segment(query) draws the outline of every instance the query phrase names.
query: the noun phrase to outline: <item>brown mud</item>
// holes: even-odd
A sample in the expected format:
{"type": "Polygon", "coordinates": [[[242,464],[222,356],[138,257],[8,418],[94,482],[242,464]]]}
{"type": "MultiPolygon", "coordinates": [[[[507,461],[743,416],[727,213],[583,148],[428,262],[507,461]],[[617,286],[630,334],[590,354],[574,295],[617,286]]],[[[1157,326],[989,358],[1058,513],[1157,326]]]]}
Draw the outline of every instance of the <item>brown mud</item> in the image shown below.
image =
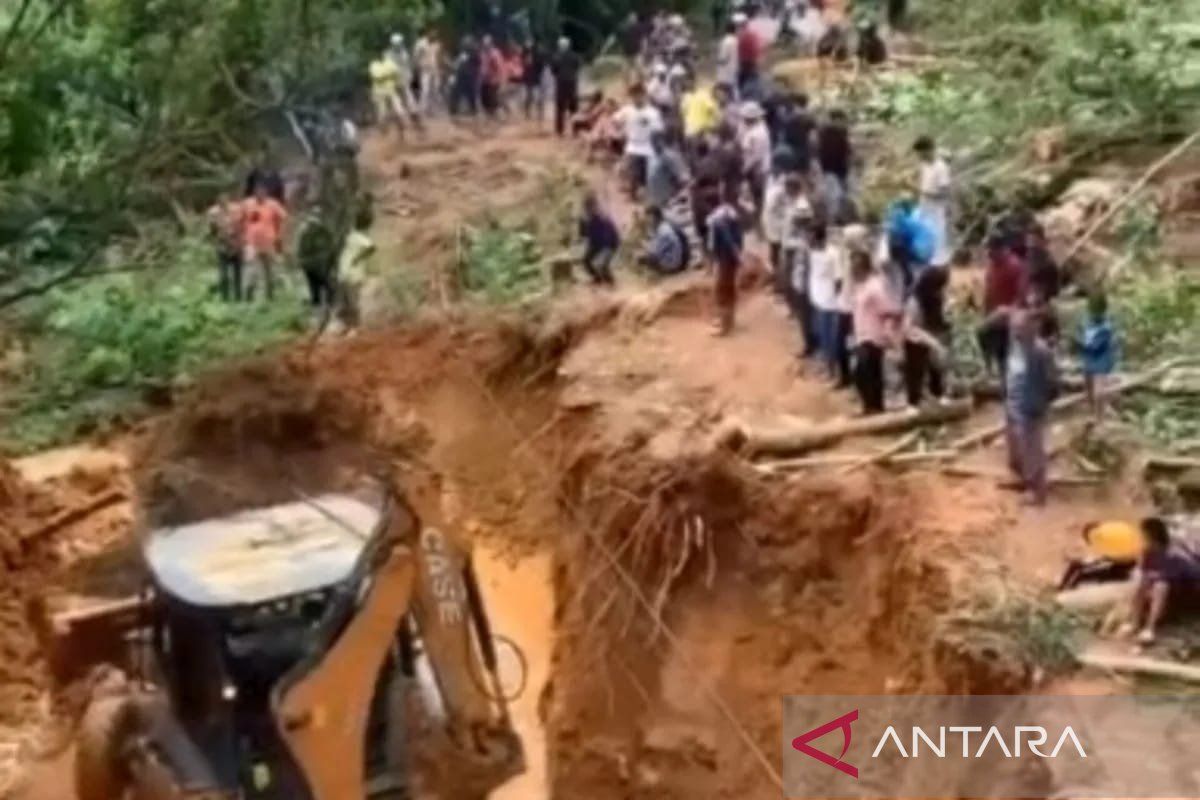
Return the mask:
{"type": "MultiPolygon", "coordinates": [[[[785,693],[1022,691],[1030,686],[1030,667],[1000,639],[975,638],[940,623],[975,590],[1012,518],[1012,502],[982,482],[950,483],[929,473],[902,477],[869,471],[833,479],[770,480],[710,448],[711,433],[727,420],[849,414],[853,403],[795,368],[796,331],[766,290],[749,284],[738,334],[725,340],[709,337],[708,284],[700,275],[649,288],[631,280],[612,293],[568,289],[548,307],[505,313],[446,308],[406,324],[295,347],[207,376],[128,440],[129,464],[42,479],[35,488],[0,470],[0,538],[7,572],[0,600],[0,646],[16,648],[0,664],[0,722],[13,722],[10,766],[43,762],[26,777],[22,800],[64,800],[65,737],[44,732],[68,730],[81,693],[51,686],[22,610],[32,597],[61,608],[77,595],[118,597],[137,585],[136,533],[149,525],[203,518],[371,480],[400,461],[439,475],[448,524],[476,545],[485,597],[498,632],[514,640],[530,661],[529,685],[512,712],[531,756],[531,773],[501,791],[504,798],[778,797],[768,765],[777,762],[780,698],[785,693]],[[112,489],[127,501],[12,550],[58,513],[112,489]]],[[[374,154],[385,202],[416,256],[445,256],[456,204],[483,212],[493,200],[468,183],[484,165],[498,170],[518,203],[539,179],[528,165],[568,160],[567,150],[523,131],[510,137],[514,158],[461,132],[445,146],[374,154]],[[406,213],[404,202],[425,202],[437,190],[444,204],[406,213]],[[429,242],[415,238],[427,211],[429,242]]]]}

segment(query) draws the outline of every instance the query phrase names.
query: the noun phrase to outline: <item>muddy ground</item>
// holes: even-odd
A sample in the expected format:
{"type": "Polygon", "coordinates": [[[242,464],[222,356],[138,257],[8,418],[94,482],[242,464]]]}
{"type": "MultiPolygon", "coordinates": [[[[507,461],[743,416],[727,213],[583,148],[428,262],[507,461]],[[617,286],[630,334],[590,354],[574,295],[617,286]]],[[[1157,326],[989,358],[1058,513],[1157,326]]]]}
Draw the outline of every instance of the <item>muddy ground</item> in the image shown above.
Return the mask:
{"type": "MultiPolygon", "coordinates": [[[[986,583],[1037,583],[1073,545],[1078,525],[1093,514],[1094,494],[1063,495],[1046,516],[1017,510],[1015,500],[986,481],[953,481],[930,472],[899,475],[868,469],[840,475],[769,479],[710,444],[723,421],[851,415],[852,399],[797,369],[793,324],[767,290],[750,290],[735,337],[710,338],[707,282],[698,274],[659,287],[628,279],[611,294],[573,287],[542,311],[435,310],[416,321],[286,351],[209,376],[164,413],[107,450],[70,452],[2,467],[0,490],[3,587],[0,591],[0,794],[35,800],[66,797],[66,744],[88,682],[53,686],[25,611],[32,602],[58,607],[126,593],[140,582],[135,530],[157,522],[195,519],[353,484],[395,462],[423,465],[440,476],[451,523],[473,541],[497,631],[515,639],[530,659],[532,681],[513,712],[532,757],[530,773],[503,791],[506,798],[776,797],[780,696],[786,693],[1024,691],[1034,688],[1033,666],[1003,637],[977,637],[942,623],[986,583]]],[[[397,270],[419,261],[433,284],[442,279],[455,233],[453,207],[512,212],[571,156],[565,146],[521,127],[480,139],[468,131],[408,152],[374,140],[367,149],[384,207],[405,209],[379,222],[393,249],[411,246],[413,258],[394,256],[397,270]]],[[[609,199],[618,197],[608,179],[591,174],[609,199]]]]}

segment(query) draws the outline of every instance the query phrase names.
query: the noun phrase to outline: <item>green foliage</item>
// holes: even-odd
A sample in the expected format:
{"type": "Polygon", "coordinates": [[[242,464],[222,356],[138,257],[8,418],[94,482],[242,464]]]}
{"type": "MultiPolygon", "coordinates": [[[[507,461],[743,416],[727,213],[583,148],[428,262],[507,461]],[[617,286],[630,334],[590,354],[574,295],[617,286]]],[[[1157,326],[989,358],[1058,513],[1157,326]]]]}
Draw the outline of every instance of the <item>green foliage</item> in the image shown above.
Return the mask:
{"type": "Polygon", "coordinates": [[[1170,272],[1165,274],[1139,271],[1109,289],[1110,308],[1120,327],[1123,357],[1136,363],[1161,359],[1165,353],[1180,352],[1194,353],[1200,345],[1200,283],[1183,273],[1170,272]]]}
{"type": "Polygon", "coordinates": [[[245,356],[265,346],[278,343],[303,330],[307,314],[294,291],[270,305],[231,304],[220,301],[212,291],[215,275],[210,248],[196,239],[184,239],[175,263],[162,272],[110,276],[57,292],[47,300],[47,316],[37,322],[41,334],[6,411],[4,439],[9,446],[25,450],[61,442],[136,405],[145,392],[163,389],[187,380],[198,371],[229,358],[245,356]]]}
{"type": "Polygon", "coordinates": [[[468,292],[489,302],[503,304],[523,300],[544,286],[544,276],[540,265],[541,255],[535,235],[527,231],[509,229],[493,223],[484,227],[468,229],[462,271],[463,286],[468,292]]]}

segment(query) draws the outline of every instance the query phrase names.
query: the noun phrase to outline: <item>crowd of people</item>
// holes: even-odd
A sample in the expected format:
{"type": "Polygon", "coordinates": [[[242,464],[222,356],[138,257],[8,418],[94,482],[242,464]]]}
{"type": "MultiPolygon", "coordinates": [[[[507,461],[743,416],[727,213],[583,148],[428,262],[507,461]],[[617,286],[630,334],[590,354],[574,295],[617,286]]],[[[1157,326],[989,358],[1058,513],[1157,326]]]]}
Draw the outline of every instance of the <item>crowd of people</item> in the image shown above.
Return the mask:
{"type": "MultiPolygon", "coordinates": [[[[631,17],[620,37],[630,67],[624,103],[593,95],[573,131],[587,138],[587,152],[616,154],[627,193],[640,209],[647,234],[634,259],[645,269],[664,276],[710,265],[714,276],[715,334],[728,336],[736,322],[738,272],[747,261],[750,237],[761,245],[774,289],[795,318],[805,371],[827,377],[837,388],[854,389],[866,416],[888,409],[889,363],[896,363],[904,402],[910,408],[947,400],[953,333],[946,301],[956,249],[953,230],[954,179],[950,163],[930,136],[913,143],[913,181],[910,192],[896,198],[881,219],[864,219],[855,189],[862,176],[848,115],[840,109],[814,109],[805,95],[777,85],[762,69],[773,25],[762,23],[763,12],[752,5],[735,10],[717,50],[712,82],[694,73],[691,38],[677,18],[660,15],[646,23],[631,17]]],[[[1079,357],[1096,416],[1102,415],[1107,381],[1116,368],[1117,336],[1103,294],[1092,295],[1084,328],[1064,342],[1053,305],[1062,281],[1042,230],[1033,217],[1015,214],[997,223],[988,241],[982,321],[974,336],[1004,395],[1011,463],[1033,504],[1046,498],[1045,422],[1059,385],[1057,353],[1068,342],[1079,357]]],[[[580,226],[584,268],[596,284],[611,285],[621,232],[594,192],[584,199],[580,226]]],[[[857,39],[860,60],[876,63],[875,28],[864,26],[857,39]]]]}
{"type": "MultiPolygon", "coordinates": [[[[456,56],[448,62],[433,31],[420,36],[410,50],[403,36],[396,34],[367,70],[377,125],[418,126],[434,110],[504,116],[520,105],[532,120],[553,100],[555,133],[580,138],[588,158],[612,160],[646,230],[630,261],[661,277],[710,266],[714,277],[715,333],[724,337],[735,329],[739,274],[747,261],[761,258],[769,267],[771,286],[795,321],[803,370],[856,392],[864,415],[888,409],[889,363],[897,363],[904,403],[912,407],[947,399],[952,332],[946,300],[956,248],[953,231],[954,176],[949,161],[929,136],[914,141],[912,191],[895,199],[881,219],[865,219],[859,207],[862,161],[856,153],[849,115],[840,108],[813,109],[807,96],[775,82],[764,68],[767,51],[788,27],[820,10],[820,2],[800,0],[769,10],[745,2],[733,8],[716,47],[714,75],[699,75],[696,38],[683,18],[665,13],[627,19],[616,37],[627,65],[620,97],[596,91],[581,99],[582,60],[565,37],[551,51],[535,43],[501,46],[491,34],[464,38],[456,56]]],[[[1056,354],[1063,339],[1053,306],[1062,281],[1040,226],[1028,215],[1013,214],[996,225],[989,238],[978,345],[1005,398],[1012,465],[1035,503],[1046,499],[1045,420],[1058,387],[1056,354]]],[[[289,214],[277,176],[253,175],[242,199],[224,198],[209,211],[223,296],[231,301],[271,299],[276,289],[289,214]]],[[[370,258],[369,209],[338,222],[318,197],[295,222],[295,257],[315,308],[335,308],[353,325],[365,261],[370,258]]],[[[625,232],[596,192],[586,193],[579,223],[582,268],[596,285],[612,286],[625,232]]],[[[1086,327],[1069,340],[1079,354],[1096,415],[1102,414],[1106,383],[1116,367],[1117,336],[1102,295],[1092,297],[1086,327]]],[[[826,26],[868,66],[887,51],[869,24],[850,37],[837,26],[826,26]]]]}

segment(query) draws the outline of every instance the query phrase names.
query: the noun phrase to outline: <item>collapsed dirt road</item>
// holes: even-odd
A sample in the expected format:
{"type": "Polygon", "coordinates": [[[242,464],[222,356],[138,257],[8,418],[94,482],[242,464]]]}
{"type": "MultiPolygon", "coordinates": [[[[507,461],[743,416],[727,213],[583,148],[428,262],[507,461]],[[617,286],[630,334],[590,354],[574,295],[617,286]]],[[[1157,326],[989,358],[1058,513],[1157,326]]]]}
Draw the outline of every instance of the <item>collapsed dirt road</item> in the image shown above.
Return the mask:
{"type": "MultiPolygon", "coordinates": [[[[764,477],[711,445],[711,433],[726,420],[847,414],[849,399],[799,375],[793,365],[794,329],[766,291],[747,298],[738,335],[719,341],[708,336],[707,283],[698,275],[652,288],[631,280],[613,294],[573,288],[545,308],[508,312],[466,308],[278,354],[209,377],[126,442],[129,457],[71,478],[121,493],[107,518],[86,514],[7,560],[15,594],[0,605],[20,635],[20,675],[0,673],[0,692],[23,692],[11,711],[10,775],[25,774],[24,800],[62,796],[63,748],[83,687],[52,686],[22,611],[33,600],[61,607],[73,593],[118,597],[137,579],[131,519],[198,518],[350,485],[390,462],[419,463],[440,476],[450,523],[477,543],[485,595],[499,632],[517,642],[531,665],[530,682],[513,712],[531,755],[531,771],[499,795],[506,798],[776,797],[780,695],[791,692],[1020,691],[1030,686],[1030,668],[1017,649],[945,623],[944,616],[995,575],[995,534],[1005,526],[1008,503],[986,485],[952,486],[928,475],[904,478],[863,471],[845,478],[778,480],[764,477]],[[54,766],[30,773],[23,768],[47,757],[54,766]]],[[[393,235],[389,270],[434,264],[426,279],[441,286],[455,241],[454,208],[520,204],[548,178],[519,157],[536,151],[539,165],[568,162],[567,146],[517,127],[481,140],[467,133],[406,158],[375,140],[367,149],[385,210],[410,197],[421,208],[381,219],[380,239],[393,235]],[[481,163],[497,168],[479,185],[481,163]]],[[[9,516],[21,541],[60,511],[9,516]]],[[[37,498],[6,501],[37,509],[37,498]]]]}

